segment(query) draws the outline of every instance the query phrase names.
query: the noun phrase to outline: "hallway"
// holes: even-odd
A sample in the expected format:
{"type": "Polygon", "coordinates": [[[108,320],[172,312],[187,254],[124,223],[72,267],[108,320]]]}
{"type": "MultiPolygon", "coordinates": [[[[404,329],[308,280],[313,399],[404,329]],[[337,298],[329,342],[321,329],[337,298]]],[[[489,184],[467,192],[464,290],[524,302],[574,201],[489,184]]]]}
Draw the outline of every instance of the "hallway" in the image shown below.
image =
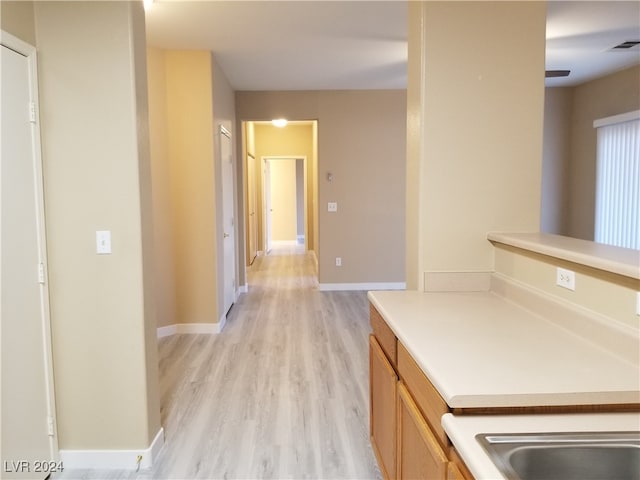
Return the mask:
{"type": "Polygon", "coordinates": [[[121,478],[144,479],[176,478],[187,479],[251,478],[278,479],[284,478],[373,479],[380,476],[369,441],[368,376],[368,303],[364,292],[318,292],[313,257],[292,246],[257,258],[249,271],[249,293],[242,295],[229,314],[227,325],[221,335],[176,335],[160,339],[159,346],[162,425],[166,436],[165,447],[153,469],[136,473],[108,471],[65,471],[64,478],[121,478]]]}

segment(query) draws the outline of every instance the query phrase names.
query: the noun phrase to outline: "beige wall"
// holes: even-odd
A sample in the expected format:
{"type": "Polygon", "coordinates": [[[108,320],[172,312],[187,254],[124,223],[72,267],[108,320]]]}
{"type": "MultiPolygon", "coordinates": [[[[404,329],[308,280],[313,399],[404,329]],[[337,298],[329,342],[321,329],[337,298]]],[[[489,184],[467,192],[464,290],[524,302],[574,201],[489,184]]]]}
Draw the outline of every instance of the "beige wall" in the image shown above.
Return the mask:
{"type": "Polygon", "coordinates": [[[171,220],[173,239],[175,245],[174,262],[176,294],[176,323],[215,323],[218,319],[217,306],[218,296],[211,293],[217,291],[216,277],[217,265],[215,251],[216,226],[215,222],[214,161],[214,130],[212,110],[212,74],[211,53],[203,51],[165,51],[166,73],[169,169],[171,176],[171,220]]]}
{"type": "Polygon", "coordinates": [[[593,241],[595,214],[595,193],[597,150],[597,134],[592,122],[596,119],[640,109],[640,66],[636,66],[572,87],[545,89],[545,126],[542,195],[542,212],[541,229],[546,232],[555,233],[593,241]]]}
{"type": "Polygon", "coordinates": [[[541,223],[540,228],[541,232],[563,235],[568,233],[566,227],[568,219],[570,181],[569,168],[571,157],[571,114],[573,103],[573,89],[569,87],[545,88],[543,157],[542,172],[541,211],[541,223]]]}
{"type": "MultiPolygon", "coordinates": [[[[234,92],[210,52],[164,50],[148,48],[150,107],[150,123],[152,143],[152,165],[155,239],[156,287],[158,310],[163,310],[158,319],[158,327],[182,323],[217,323],[223,314],[222,308],[224,264],[219,244],[222,240],[222,192],[220,154],[219,126],[224,125],[234,136],[235,118],[234,92]]],[[[235,232],[239,250],[245,246],[240,233],[235,232]]],[[[243,266],[241,280],[245,277],[243,266]]]]}
{"type": "Polygon", "coordinates": [[[408,98],[415,103],[409,105],[409,142],[408,177],[407,233],[411,250],[407,252],[407,263],[420,265],[409,271],[414,277],[406,279],[410,288],[424,289],[424,276],[444,272],[489,272],[493,270],[493,248],[485,236],[489,230],[515,230],[538,231],[540,222],[540,199],[544,81],[545,26],[546,16],[544,2],[427,2],[410,8],[410,57],[408,98]]]}
{"type": "Polygon", "coordinates": [[[146,449],[160,428],[160,420],[155,323],[150,277],[150,190],[147,120],[146,69],[144,57],[144,14],[141,4],[132,2],[38,2],[34,9],[39,55],[40,104],[49,264],[54,367],[59,443],[60,449],[146,449]],[[112,255],[95,255],[95,230],[112,230],[112,255]]]}
{"type": "MultiPolygon", "coordinates": [[[[311,205],[313,192],[313,172],[316,168],[315,153],[313,146],[313,133],[314,125],[299,125],[291,124],[284,128],[275,127],[269,124],[255,124],[249,122],[254,125],[253,129],[255,137],[255,170],[257,178],[253,180],[257,186],[258,202],[258,211],[263,212],[263,184],[261,174],[262,170],[261,165],[263,157],[292,156],[307,157],[307,205],[311,205]]],[[[308,213],[309,238],[307,246],[309,250],[315,250],[313,240],[313,219],[318,215],[313,211],[308,213]]],[[[260,249],[264,249],[264,236],[263,219],[259,218],[259,241],[260,249]]]]}
{"type": "Polygon", "coordinates": [[[571,182],[569,210],[568,236],[590,240],[594,240],[596,161],[597,155],[597,134],[592,122],[597,119],[640,109],[640,65],[576,86],[573,93],[572,127],[570,176],[571,182]]]}
{"type": "Polygon", "coordinates": [[[171,198],[171,173],[169,160],[166,72],[165,50],[148,48],[147,53],[151,166],[153,205],[154,249],[154,265],[155,275],[153,280],[156,296],[157,326],[162,327],[178,323],[176,301],[176,282],[175,267],[176,261],[172,215],[173,205],[171,198]]]}
{"type": "Polygon", "coordinates": [[[0,23],[3,30],[36,47],[36,36],[34,20],[34,5],[32,1],[9,1],[3,0],[0,4],[0,23]]]}
{"type": "Polygon", "coordinates": [[[237,92],[236,97],[238,120],[269,120],[280,117],[296,120],[318,119],[317,209],[318,217],[316,252],[319,258],[319,279],[322,284],[389,282],[404,282],[404,211],[406,95],[404,90],[373,91],[256,92],[237,92]],[[338,202],[338,213],[329,214],[326,210],[328,201],[338,202]],[[332,183],[327,182],[326,175],[330,170],[335,177],[332,183]],[[343,267],[335,267],[336,256],[342,257],[343,267]]]}

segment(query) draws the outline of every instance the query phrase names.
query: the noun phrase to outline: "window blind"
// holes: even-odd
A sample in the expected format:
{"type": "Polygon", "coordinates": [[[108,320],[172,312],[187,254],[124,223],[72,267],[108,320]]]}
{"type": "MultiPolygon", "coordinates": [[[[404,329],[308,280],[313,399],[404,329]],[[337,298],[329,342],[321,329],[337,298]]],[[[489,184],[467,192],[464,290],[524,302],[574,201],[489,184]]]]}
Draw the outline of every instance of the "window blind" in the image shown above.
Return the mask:
{"type": "Polygon", "coordinates": [[[595,241],[601,243],[640,250],[640,110],[595,121],[594,125],[597,129],[597,169],[596,186],[595,241]]]}

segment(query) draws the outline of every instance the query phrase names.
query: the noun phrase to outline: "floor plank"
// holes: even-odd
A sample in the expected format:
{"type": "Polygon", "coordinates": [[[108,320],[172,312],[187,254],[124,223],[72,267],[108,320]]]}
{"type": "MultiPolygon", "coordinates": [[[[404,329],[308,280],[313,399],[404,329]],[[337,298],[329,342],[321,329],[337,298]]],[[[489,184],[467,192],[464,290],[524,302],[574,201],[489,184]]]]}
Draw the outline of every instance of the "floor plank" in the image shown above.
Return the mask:
{"type": "Polygon", "coordinates": [[[166,436],[165,446],[153,469],[139,472],[83,470],[68,470],[55,478],[150,479],[288,479],[381,479],[369,442],[368,425],[368,306],[365,292],[321,292],[317,290],[314,257],[295,248],[275,250],[267,256],[258,257],[249,271],[249,289],[231,310],[224,331],[218,335],[176,335],[158,340],[162,423],[166,436]]]}

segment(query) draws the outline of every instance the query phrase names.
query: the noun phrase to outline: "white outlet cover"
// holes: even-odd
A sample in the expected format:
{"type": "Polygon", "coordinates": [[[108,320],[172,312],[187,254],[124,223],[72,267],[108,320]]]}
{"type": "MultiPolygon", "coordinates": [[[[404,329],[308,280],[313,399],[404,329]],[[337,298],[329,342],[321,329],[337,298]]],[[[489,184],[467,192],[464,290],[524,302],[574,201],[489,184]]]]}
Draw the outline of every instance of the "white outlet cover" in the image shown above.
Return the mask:
{"type": "Polygon", "coordinates": [[[575,272],[562,268],[558,267],[557,270],[556,285],[570,290],[575,291],[575,272]]]}
{"type": "Polygon", "coordinates": [[[328,212],[337,212],[337,202],[328,202],[328,212]]]}

